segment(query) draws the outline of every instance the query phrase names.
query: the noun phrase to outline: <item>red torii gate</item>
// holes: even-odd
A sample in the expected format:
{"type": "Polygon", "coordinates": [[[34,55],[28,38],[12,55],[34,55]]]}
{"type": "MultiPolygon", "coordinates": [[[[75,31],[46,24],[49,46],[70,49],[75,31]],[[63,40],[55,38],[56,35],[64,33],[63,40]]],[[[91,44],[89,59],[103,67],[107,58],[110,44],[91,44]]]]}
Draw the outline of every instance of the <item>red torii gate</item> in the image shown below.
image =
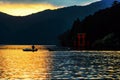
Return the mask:
{"type": "Polygon", "coordinates": [[[86,39],[86,33],[78,33],[77,35],[77,39],[78,40],[74,41],[74,47],[79,50],[86,49],[86,47],[90,46],[89,45],[88,41],[86,39]]]}

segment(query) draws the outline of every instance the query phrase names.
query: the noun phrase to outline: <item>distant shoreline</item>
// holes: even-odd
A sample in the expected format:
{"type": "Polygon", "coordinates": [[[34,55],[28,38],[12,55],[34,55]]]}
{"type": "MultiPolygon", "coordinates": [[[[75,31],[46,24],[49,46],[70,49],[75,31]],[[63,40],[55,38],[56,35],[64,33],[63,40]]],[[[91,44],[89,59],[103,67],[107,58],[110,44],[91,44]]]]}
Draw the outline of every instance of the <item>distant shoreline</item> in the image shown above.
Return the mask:
{"type": "MultiPolygon", "coordinates": [[[[102,49],[101,50],[99,49],[100,50],[96,49],[92,50],[94,49],[85,49],[87,50],[83,49],[85,50],[80,49],[82,50],[73,49],[68,47],[64,47],[55,45],[38,45],[40,44],[36,45],[35,44],[36,48],[41,49],[46,49],[50,51],[74,51],[87,52],[112,52],[110,51],[120,52],[120,50],[116,50],[112,49],[114,50],[102,49]]],[[[32,43],[30,46],[30,44],[28,45],[24,45],[26,44],[22,45],[23,44],[19,45],[9,45],[11,44],[7,45],[2,45],[4,44],[0,45],[0,49],[20,49],[27,48],[31,47],[32,43]]]]}

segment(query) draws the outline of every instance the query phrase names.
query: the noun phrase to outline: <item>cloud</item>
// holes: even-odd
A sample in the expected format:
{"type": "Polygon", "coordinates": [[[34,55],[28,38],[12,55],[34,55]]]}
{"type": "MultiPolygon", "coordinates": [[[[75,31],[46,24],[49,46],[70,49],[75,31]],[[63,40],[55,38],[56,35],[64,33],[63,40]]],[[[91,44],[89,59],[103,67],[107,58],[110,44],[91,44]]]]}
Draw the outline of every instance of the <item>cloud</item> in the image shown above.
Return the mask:
{"type": "Polygon", "coordinates": [[[65,6],[78,5],[82,5],[88,3],[89,3],[97,1],[101,1],[99,0],[0,0],[0,2],[5,3],[38,3],[51,4],[57,6],[65,6]]]}
{"type": "Polygon", "coordinates": [[[70,6],[75,5],[87,5],[91,3],[97,1],[101,1],[99,0],[0,0],[0,12],[6,13],[10,15],[17,16],[24,16],[29,15],[33,13],[35,13],[48,9],[56,9],[62,7],[70,6]]]}
{"type": "Polygon", "coordinates": [[[5,3],[7,4],[0,3],[0,12],[6,13],[10,15],[17,16],[24,16],[39,12],[47,9],[53,9],[51,10],[56,9],[59,7],[55,6],[54,6],[50,4],[39,4],[41,3],[35,4],[29,4],[21,3],[23,4],[11,3],[5,3]]]}

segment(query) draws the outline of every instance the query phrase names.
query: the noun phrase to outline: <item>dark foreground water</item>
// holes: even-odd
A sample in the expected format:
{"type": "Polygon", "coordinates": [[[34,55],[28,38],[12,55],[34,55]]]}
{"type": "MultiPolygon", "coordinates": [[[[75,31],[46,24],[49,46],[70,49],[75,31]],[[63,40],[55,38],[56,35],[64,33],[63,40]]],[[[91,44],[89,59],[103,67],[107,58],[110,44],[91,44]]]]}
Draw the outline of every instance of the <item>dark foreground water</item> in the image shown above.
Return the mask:
{"type": "Polygon", "coordinates": [[[44,48],[38,46],[39,50],[36,52],[26,52],[22,51],[22,48],[28,47],[30,46],[0,46],[0,80],[52,80],[52,79],[56,80],[60,79],[59,80],[63,79],[66,80],[70,80],[89,79],[120,79],[120,52],[118,51],[98,51],[100,52],[92,51],[53,51],[43,50],[40,48],[44,48]]]}

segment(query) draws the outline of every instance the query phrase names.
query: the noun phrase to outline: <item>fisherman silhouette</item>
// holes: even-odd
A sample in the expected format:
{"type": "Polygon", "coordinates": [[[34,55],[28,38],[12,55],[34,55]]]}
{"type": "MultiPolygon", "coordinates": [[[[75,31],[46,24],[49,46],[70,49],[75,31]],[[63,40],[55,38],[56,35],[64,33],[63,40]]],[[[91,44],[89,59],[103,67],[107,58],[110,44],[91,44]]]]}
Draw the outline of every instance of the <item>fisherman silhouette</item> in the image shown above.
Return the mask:
{"type": "Polygon", "coordinates": [[[32,47],[33,51],[35,48],[35,46],[33,44],[32,47]]]}

